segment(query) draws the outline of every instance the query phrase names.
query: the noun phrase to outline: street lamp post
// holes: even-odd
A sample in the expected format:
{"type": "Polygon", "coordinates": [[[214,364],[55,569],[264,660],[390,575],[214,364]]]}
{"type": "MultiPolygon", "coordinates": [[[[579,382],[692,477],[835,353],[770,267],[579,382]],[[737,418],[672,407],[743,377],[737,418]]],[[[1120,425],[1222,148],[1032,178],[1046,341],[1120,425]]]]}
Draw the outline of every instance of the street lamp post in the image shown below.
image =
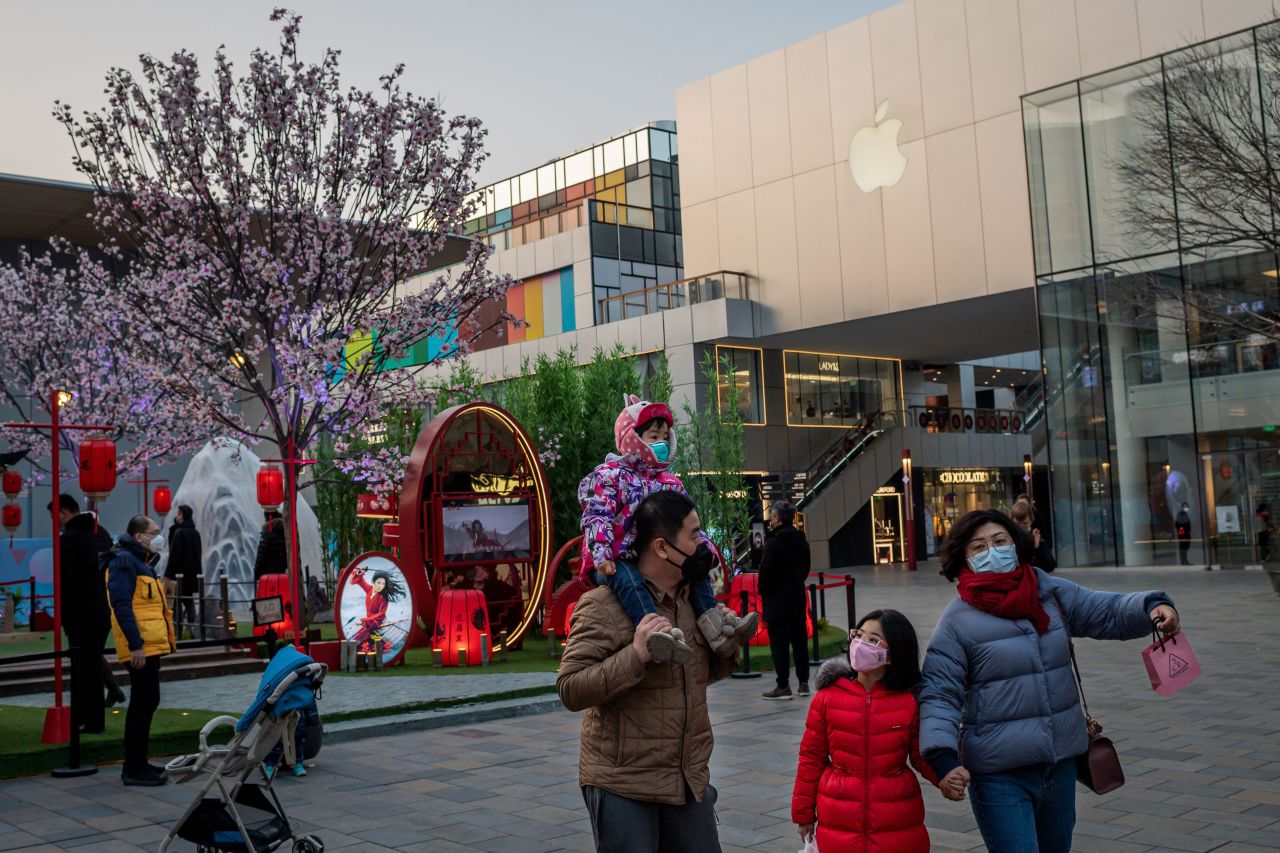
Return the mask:
{"type": "MultiPolygon", "coordinates": [[[[70,738],[71,708],[63,704],[62,621],[60,523],[59,513],[60,491],[60,463],[59,444],[62,430],[110,431],[115,427],[104,425],[85,425],[60,423],[59,410],[73,398],[69,391],[52,390],[50,394],[49,406],[51,415],[50,423],[15,422],[3,424],[5,428],[44,430],[50,431],[51,451],[51,503],[54,604],[54,648],[55,702],[53,707],[47,709],[42,738],[44,743],[64,743],[70,738]]],[[[32,601],[32,618],[34,619],[35,605],[32,601]]]]}
{"type": "Polygon", "coordinates": [[[902,466],[903,474],[902,479],[905,495],[905,525],[908,567],[909,571],[917,571],[917,566],[915,548],[915,536],[911,478],[912,468],[911,451],[905,448],[902,452],[902,466]]]}

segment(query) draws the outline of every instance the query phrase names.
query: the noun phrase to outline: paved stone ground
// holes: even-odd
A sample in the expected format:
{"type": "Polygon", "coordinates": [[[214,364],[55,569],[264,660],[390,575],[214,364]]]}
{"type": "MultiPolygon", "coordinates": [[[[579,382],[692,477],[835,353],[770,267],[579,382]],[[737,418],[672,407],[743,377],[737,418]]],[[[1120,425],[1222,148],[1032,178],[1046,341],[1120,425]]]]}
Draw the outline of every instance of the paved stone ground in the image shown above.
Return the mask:
{"type": "MultiPolygon", "coordinates": [[[[1080,657],[1093,709],[1117,743],[1129,779],[1125,788],[1101,798],[1079,788],[1075,850],[1089,853],[1132,853],[1161,850],[1242,853],[1280,848],[1280,680],[1276,680],[1279,604],[1261,573],[1166,570],[1082,570],[1063,573],[1097,588],[1128,590],[1162,587],[1175,598],[1206,675],[1173,700],[1151,692],[1140,657],[1141,644],[1080,642],[1080,657]]],[[[325,840],[327,849],[453,851],[590,851],[589,827],[576,783],[578,715],[556,712],[543,715],[327,746],[307,780],[281,779],[278,789],[292,818],[325,840]]],[[[720,790],[721,837],[726,850],[794,852],[799,846],[789,819],[789,796],[805,710],[804,702],[766,703],[757,699],[768,679],[727,681],[712,689],[717,740],[712,781],[720,790]]],[[[97,776],[76,780],[31,779],[0,784],[0,849],[151,850],[191,796],[189,788],[123,789],[112,767],[97,776]]],[[[927,569],[917,574],[860,572],[859,610],[893,605],[909,615],[924,638],[953,591],[927,569]]],[[[925,799],[935,851],[971,850],[983,847],[966,803],[950,804],[929,787],[925,799]]]]}
{"type": "MultiPolygon", "coordinates": [[[[372,701],[384,707],[446,699],[468,698],[554,684],[556,675],[552,672],[527,673],[409,676],[381,676],[375,679],[349,676],[329,677],[323,688],[323,709],[330,713],[366,709],[372,701]]],[[[262,673],[247,673],[201,679],[167,682],[161,684],[161,708],[200,708],[239,713],[247,707],[256,695],[262,673]]],[[[0,703],[33,707],[49,707],[55,695],[51,692],[2,698],[0,703]]],[[[127,678],[120,683],[126,694],[129,690],[127,678]]]]}

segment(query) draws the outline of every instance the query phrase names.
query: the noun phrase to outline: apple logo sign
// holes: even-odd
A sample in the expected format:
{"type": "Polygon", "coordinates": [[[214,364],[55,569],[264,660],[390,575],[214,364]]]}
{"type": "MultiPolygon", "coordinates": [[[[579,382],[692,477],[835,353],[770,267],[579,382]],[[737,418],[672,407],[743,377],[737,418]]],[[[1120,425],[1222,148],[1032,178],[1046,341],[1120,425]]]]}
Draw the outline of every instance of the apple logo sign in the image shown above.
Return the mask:
{"type": "Polygon", "coordinates": [[[853,137],[849,146],[849,163],[853,178],[863,192],[870,193],[880,187],[893,187],[899,182],[906,168],[907,160],[899,149],[897,138],[903,123],[897,118],[883,121],[888,109],[888,100],[879,105],[875,115],[875,126],[861,128],[853,137]]]}

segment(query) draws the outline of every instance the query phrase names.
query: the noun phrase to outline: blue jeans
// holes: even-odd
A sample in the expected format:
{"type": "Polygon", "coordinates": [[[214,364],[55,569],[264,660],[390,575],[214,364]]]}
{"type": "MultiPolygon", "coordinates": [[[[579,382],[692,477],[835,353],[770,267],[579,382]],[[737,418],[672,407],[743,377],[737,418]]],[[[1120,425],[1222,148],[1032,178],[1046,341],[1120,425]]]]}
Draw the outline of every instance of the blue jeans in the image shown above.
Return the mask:
{"type": "MultiPolygon", "coordinates": [[[[595,579],[598,584],[607,586],[612,590],[622,606],[636,625],[648,614],[656,612],[656,607],[651,595],[645,585],[643,577],[634,563],[621,560],[615,561],[616,573],[608,578],[596,571],[595,579]]],[[[717,602],[710,581],[704,580],[693,587],[690,598],[697,616],[716,607],[717,602]]]]}
{"type": "Polygon", "coordinates": [[[1067,853],[1071,849],[1075,812],[1076,758],[1070,758],[1052,765],[1043,764],[990,774],[973,776],[969,791],[973,814],[990,853],[1067,853]]]}

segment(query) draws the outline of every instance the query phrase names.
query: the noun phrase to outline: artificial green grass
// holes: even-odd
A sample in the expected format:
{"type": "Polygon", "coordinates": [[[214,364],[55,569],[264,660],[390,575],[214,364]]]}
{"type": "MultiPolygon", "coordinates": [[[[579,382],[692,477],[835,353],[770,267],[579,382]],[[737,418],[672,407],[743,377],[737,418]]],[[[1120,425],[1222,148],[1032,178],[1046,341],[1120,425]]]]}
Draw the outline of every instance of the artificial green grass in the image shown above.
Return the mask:
{"type": "Polygon", "coordinates": [[[403,664],[377,671],[352,673],[333,671],[330,676],[344,677],[427,676],[452,675],[477,675],[510,673],[555,672],[559,665],[559,660],[550,656],[548,642],[542,638],[526,637],[523,649],[507,651],[507,661],[501,661],[496,653],[488,666],[452,667],[435,667],[432,660],[431,650],[425,647],[413,648],[406,651],[403,664]]]}
{"type": "MultiPolygon", "coordinates": [[[[548,642],[545,638],[526,637],[522,650],[508,650],[506,662],[502,661],[495,655],[488,666],[452,667],[435,667],[428,648],[413,648],[406,652],[403,664],[377,671],[350,673],[338,671],[331,672],[329,676],[350,677],[477,675],[509,673],[556,672],[559,666],[559,659],[550,656],[548,642]]],[[[823,625],[819,634],[821,655],[824,659],[842,652],[847,644],[847,633],[842,629],[823,625]]],[[[751,647],[751,669],[756,670],[772,670],[768,645],[751,647]]]]}
{"type": "MultiPolygon", "coordinates": [[[[7,705],[0,705],[0,778],[39,774],[67,765],[67,744],[43,744],[40,739],[47,709],[7,705]]],[[[175,709],[158,709],[151,728],[151,753],[158,755],[192,752],[198,750],[198,733],[207,722],[221,712],[205,710],[175,709]]],[[[108,709],[104,734],[81,736],[81,764],[107,764],[123,761],[124,708],[108,709]]]]}

